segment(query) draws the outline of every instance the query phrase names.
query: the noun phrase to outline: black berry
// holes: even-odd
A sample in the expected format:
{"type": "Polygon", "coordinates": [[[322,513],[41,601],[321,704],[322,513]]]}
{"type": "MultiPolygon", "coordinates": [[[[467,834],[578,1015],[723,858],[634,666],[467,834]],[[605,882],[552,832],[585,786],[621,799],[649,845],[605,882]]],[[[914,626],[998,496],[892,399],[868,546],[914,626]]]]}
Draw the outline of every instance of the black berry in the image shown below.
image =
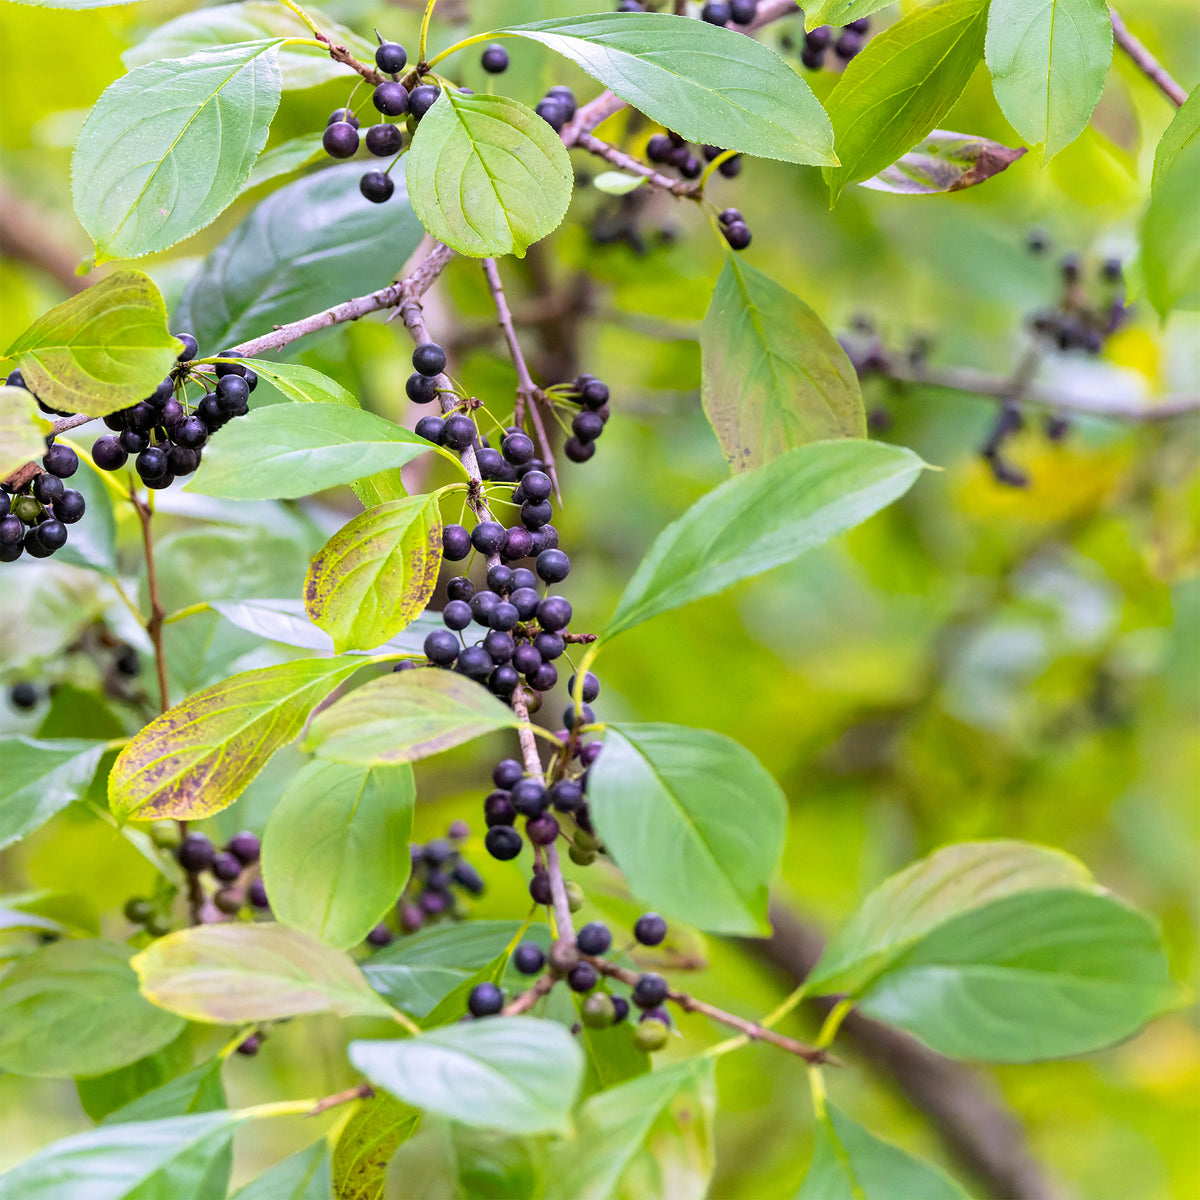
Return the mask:
{"type": "Polygon", "coordinates": [[[468,1008],[475,1017],[484,1017],[497,1014],[502,1010],[504,1001],[503,993],[498,986],[490,982],[485,982],[475,986],[470,993],[468,999],[468,1008]]]}
{"type": "Polygon", "coordinates": [[[437,100],[440,94],[440,89],[434,85],[424,84],[413,89],[408,101],[408,108],[413,117],[419,121],[437,100]]]}
{"type": "Polygon", "coordinates": [[[393,195],[395,188],[394,182],[389,175],[380,171],[371,171],[366,173],[360,178],[359,189],[364,198],[373,203],[384,203],[393,195]]]}
{"type": "Polygon", "coordinates": [[[414,350],[412,356],[412,363],[414,370],[425,376],[437,376],[445,370],[447,363],[446,351],[439,344],[430,342],[417,346],[414,350]]]}
{"type": "Polygon", "coordinates": [[[424,653],[431,662],[439,666],[447,666],[454,662],[460,648],[460,643],[453,633],[447,630],[434,630],[427,635],[423,644],[424,653]]]}
{"type": "Polygon", "coordinates": [[[592,990],[598,982],[598,974],[595,968],[589,963],[578,963],[567,972],[567,982],[571,990],[580,993],[592,990]]]}
{"type": "Polygon", "coordinates": [[[506,50],[498,44],[490,44],[483,52],[481,59],[481,64],[485,72],[492,74],[502,74],[509,66],[509,57],[506,50]]]}
{"type": "Polygon", "coordinates": [[[462,525],[456,524],[445,525],[442,532],[443,552],[443,557],[451,561],[458,561],[466,558],[472,549],[470,534],[462,525]]]}
{"type": "Polygon", "coordinates": [[[504,825],[496,825],[489,829],[485,837],[485,846],[489,853],[495,858],[502,861],[507,861],[516,857],[520,852],[523,844],[523,840],[519,832],[513,827],[504,825]]]}
{"type": "Polygon", "coordinates": [[[648,946],[657,946],[664,940],[667,932],[667,922],[656,913],[646,913],[639,918],[634,927],[634,936],[640,944],[648,946]]]}
{"type": "Polygon", "coordinates": [[[536,943],[525,942],[518,945],[512,956],[512,962],[516,969],[523,974],[528,975],[538,974],[543,969],[545,962],[545,954],[536,943]]]}
{"type": "Polygon", "coordinates": [[[454,414],[446,419],[443,434],[443,444],[452,449],[459,451],[465,450],[474,443],[477,433],[474,423],[470,418],[462,414],[454,414]]]}
{"type": "Polygon", "coordinates": [[[376,49],[375,60],[379,70],[387,74],[396,74],[403,70],[407,62],[407,53],[405,47],[397,43],[391,42],[384,42],[376,49]]]}
{"type": "Polygon", "coordinates": [[[493,780],[498,788],[509,789],[524,777],[524,769],[520,763],[512,759],[505,759],[498,763],[493,770],[493,780]]]}
{"type": "Polygon", "coordinates": [[[68,446],[60,443],[56,443],[51,446],[42,460],[45,470],[51,475],[64,479],[73,475],[78,470],[79,460],[75,451],[68,446]]]}
{"type": "Polygon", "coordinates": [[[374,91],[372,97],[373,104],[380,113],[390,116],[395,116],[403,114],[409,111],[411,102],[409,92],[402,84],[392,81],[386,81],[377,86],[374,91]]]}
{"type": "Polygon", "coordinates": [[[655,973],[646,973],[639,978],[633,989],[632,998],[635,1004],[644,1009],[654,1008],[663,1003],[667,998],[669,987],[666,980],[661,976],[655,973]]]}
{"type": "Polygon", "coordinates": [[[378,157],[391,157],[398,153],[403,145],[403,135],[398,126],[388,123],[382,123],[371,126],[367,131],[364,139],[368,152],[378,157]]]}
{"type": "Polygon", "coordinates": [[[211,841],[205,834],[190,833],[183,839],[177,850],[177,860],[186,871],[194,873],[208,869],[212,865],[215,855],[215,850],[211,841]]]}
{"type": "Polygon", "coordinates": [[[81,519],[86,507],[83,495],[78,491],[71,489],[66,489],[54,503],[54,512],[58,519],[65,524],[73,524],[81,519]]]}
{"type": "Polygon", "coordinates": [[[599,956],[605,954],[612,945],[612,937],[608,927],[601,922],[591,922],[580,929],[576,938],[576,945],[580,953],[591,956],[599,956]]]}
{"type": "Polygon", "coordinates": [[[420,418],[414,428],[414,433],[436,445],[442,444],[445,423],[443,418],[436,415],[430,414],[420,418]]]}
{"type": "Polygon", "coordinates": [[[359,144],[359,135],[355,126],[347,122],[335,122],[327,126],[322,138],[322,144],[326,152],[332,157],[340,159],[350,158],[357,152],[359,144]]]}

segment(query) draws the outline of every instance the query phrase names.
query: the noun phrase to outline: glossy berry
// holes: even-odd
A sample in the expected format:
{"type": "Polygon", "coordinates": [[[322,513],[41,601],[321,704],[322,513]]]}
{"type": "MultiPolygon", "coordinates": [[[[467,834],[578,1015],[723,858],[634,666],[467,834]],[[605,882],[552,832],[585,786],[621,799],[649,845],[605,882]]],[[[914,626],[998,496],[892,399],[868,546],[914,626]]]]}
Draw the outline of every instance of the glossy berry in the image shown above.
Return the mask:
{"type": "Polygon", "coordinates": [[[205,834],[190,833],[181,842],[176,853],[177,860],[184,870],[193,873],[208,869],[214,861],[215,850],[211,841],[205,834]]]}
{"type": "Polygon", "coordinates": [[[394,182],[389,175],[380,171],[371,171],[364,174],[359,180],[359,189],[364,198],[373,203],[384,203],[393,195],[395,188],[394,182]]]}
{"type": "Polygon", "coordinates": [[[534,902],[540,905],[549,906],[552,902],[552,891],[548,875],[543,871],[533,874],[529,887],[529,893],[534,902]]]}
{"type": "Polygon", "coordinates": [[[580,962],[570,969],[567,974],[567,982],[570,989],[578,993],[591,991],[596,985],[598,981],[598,974],[595,968],[589,963],[580,962]]]}
{"type": "Polygon", "coordinates": [[[549,798],[552,805],[560,811],[569,812],[578,808],[583,799],[583,789],[576,780],[564,779],[556,782],[550,789],[549,798]]]}
{"type": "Polygon", "coordinates": [[[553,485],[549,475],[539,469],[534,469],[527,472],[522,478],[520,486],[525,500],[539,501],[548,499],[553,491],[553,485]]]}
{"type": "Polygon", "coordinates": [[[453,867],[452,876],[454,882],[473,895],[481,895],[485,889],[485,883],[481,875],[471,864],[461,860],[453,867]]]}
{"type": "Polygon", "coordinates": [[[496,564],[488,569],[487,578],[488,589],[505,596],[511,589],[511,582],[513,573],[512,569],[502,564],[496,564]]]}
{"type": "Polygon", "coordinates": [[[326,127],[322,139],[323,148],[331,157],[339,159],[348,159],[357,152],[360,140],[358,130],[348,122],[335,122],[326,127]]]}
{"type": "MultiPolygon", "coordinates": [[[[327,121],[327,126],[334,123],[341,122],[349,123],[353,128],[358,129],[360,125],[360,121],[353,111],[347,108],[339,108],[331,113],[327,121]]],[[[219,377],[222,373],[218,366],[217,373],[219,377]]]]}
{"type": "Polygon", "coordinates": [[[186,476],[195,471],[200,461],[200,451],[172,445],[168,452],[168,473],[173,476],[186,476]]]}
{"type": "Polygon", "coordinates": [[[726,0],[708,0],[701,10],[701,19],[713,25],[724,25],[730,21],[732,15],[730,3],[726,0]]]}
{"type": "Polygon", "coordinates": [[[437,100],[440,94],[440,89],[434,85],[424,84],[414,88],[409,98],[409,112],[419,121],[437,100]]]}
{"type": "Polygon", "coordinates": [[[439,666],[448,666],[456,660],[460,647],[459,640],[448,630],[434,630],[429,633],[424,640],[423,647],[424,652],[429,661],[439,666]]]}
{"type": "Polygon", "coordinates": [[[576,939],[576,945],[580,953],[591,956],[599,956],[605,954],[612,945],[612,936],[607,926],[600,922],[590,922],[579,930],[576,939]]]}
{"type": "Polygon", "coordinates": [[[749,246],[752,240],[752,233],[744,222],[734,222],[722,229],[726,240],[732,250],[739,251],[749,246]]]}
{"type": "Polygon", "coordinates": [[[550,584],[558,583],[567,578],[570,571],[570,559],[563,551],[556,549],[548,549],[538,555],[536,562],[537,574],[546,582],[550,584]]]}
{"type": "Polygon", "coordinates": [[[269,908],[269,902],[264,884],[261,878],[254,878],[247,889],[247,898],[254,907],[264,909],[269,908]]]}
{"type": "Polygon", "coordinates": [[[398,153],[403,145],[403,135],[398,126],[388,123],[380,123],[370,127],[365,134],[365,142],[367,150],[376,157],[391,157],[398,153]]]}
{"type": "MultiPolygon", "coordinates": [[[[471,532],[471,541],[477,551],[486,556],[498,554],[504,544],[506,533],[505,527],[495,521],[486,520],[479,522],[471,532]]],[[[509,625],[502,628],[510,628],[513,626],[509,625]]]]}
{"type": "Polygon", "coordinates": [[[517,946],[512,957],[512,963],[519,972],[526,975],[532,975],[540,973],[545,963],[545,954],[537,943],[525,942],[517,946]]]}
{"type": "Polygon", "coordinates": [[[556,133],[561,131],[568,121],[567,109],[557,98],[545,97],[535,107],[535,112],[547,122],[556,133]]]}
{"type": "Polygon", "coordinates": [[[576,437],[572,436],[564,444],[564,453],[569,460],[576,463],[582,463],[587,461],[595,454],[595,442],[583,443],[576,437]]]}
{"type": "Polygon", "coordinates": [[[510,825],[514,824],[517,814],[511,803],[508,791],[498,791],[491,792],[485,801],[484,806],[485,823],[489,828],[496,825],[510,825]]]}
{"type": "Polygon", "coordinates": [[[48,473],[61,479],[67,478],[75,474],[78,468],[79,460],[75,451],[68,446],[60,443],[55,443],[48,450],[42,460],[43,466],[48,473]]]}
{"type": "Polygon", "coordinates": [[[543,661],[551,661],[561,656],[565,649],[565,643],[560,635],[546,631],[542,631],[535,636],[533,644],[543,661]]]}
{"type": "Polygon", "coordinates": [[[57,518],[65,524],[72,524],[78,522],[84,514],[86,505],[83,495],[74,489],[65,489],[59,499],[54,502],[54,512],[57,518]]]}
{"type": "Polygon", "coordinates": [[[455,667],[456,671],[480,682],[484,682],[492,672],[494,664],[486,649],[481,646],[469,646],[459,651],[455,667]]]}
{"type": "Polygon", "coordinates": [[[481,57],[481,64],[484,71],[490,74],[501,74],[509,67],[509,57],[506,50],[498,44],[492,44],[485,48],[481,57]]]}
{"type": "Polygon", "coordinates": [[[497,1014],[502,1010],[504,1002],[503,993],[496,984],[489,982],[477,984],[471,991],[468,998],[468,1009],[475,1017],[485,1017],[497,1014]]]}
{"type": "Polygon", "coordinates": [[[646,913],[641,916],[635,924],[633,933],[636,939],[640,944],[648,946],[658,946],[665,938],[668,929],[666,921],[656,913],[646,913]]]}
{"type": "Polygon", "coordinates": [[[757,14],[758,0],[729,0],[731,19],[735,24],[744,26],[750,24],[757,14]]]}
{"type": "Polygon", "coordinates": [[[260,839],[250,831],[242,831],[235,835],[229,842],[227,847],[228,851],[237,857],[242,864],[251,865],[258,861],[261,852],[260,839]]]}
{"type": "Polygon", "coordinates": [[[65,489],[62,480],[52,474],[40,474],[33,480],[32,489],[34,497],[43,504],[51,504],[62,496],[65,489]]]}
{"type": "Polygon", "coordinates": [[[488,622],[492,630],[509,633],[515,628],[519,621],[519,614],[515,606],[506,601],[500,601],[489,614],[488,622]]]}
{"type": "Polygon", "coordinates": [[[414,350],[412,356],[412,366],[419,374],[427,376],[437,376],[445,370],[447,363],[446,351],[439,344],[430,342],[417,346],[414,350]]]}
{"type": "Polygon", "coordinates": [[[540,692],[551,690],[557,684],[558,676],[556,668],[549,663],[542,663],[535,672],[527,676],[528,681],[531,687],[540,692]]]}
{"type": "Polygon", "coordinates": [[[468,417],[462,414],[454,414],[446,419],[443,434],[443,444],[448,447],[457,451],[462,451],[473,444],[477,436],[476,428],[473,421],[468,417]]]}
{"type": "Polygon", "coordinates": [[[657,1007],[666,1000],[669,989],[667,982],[662,976],[652,972],[642,975],[634,986],[632,994],[633,1002],[640,1007],[645,1009],[657,1007]]]}
{"type": "Polygon", "coordinates": [[[436,445],[442,444],[444,429],[444,419],[438,415],[430,414],[420,418],[414,427],[414,433],[436,445]]]}
{"type": "Polygon", "coordinates": [[[513,759],[506,759],[500,761],[493,770],[492,777],[497,787],[508,789],[524,777],[524,770],[521,764],[513,759]]]}
{"type": "Polygon", "coordinates": [[[174,335],[179,341],[183,343],[183,349],[177,356],[177,361],[182,363],[190,361],[195,358],[198,352],[198,343],[192,334],[186,333],[178,333],[174,335]]]}
{"type": "Polygon", "coordinates": [[[585,410],[576,415],[572,422],[572,431],[578,440],[584,443],[594,442],[603,433],[604,421],[595,411],[585,410]]]}
{"type": "Polygon", "coordinates": [[[97,439],[92,447],[92,458],[98,468],[108,471],[115,471],[124,466],[128,458],[128,453],[121,444],[118,437],[112,436],[105,436],[97,439]]]}
{"type": "Polygon", "coordinates": [[[384,42],[378,46],[375,52],[375,61],[379,70],[387,74],[396,74],[403,70],[407,62],[407,52],[403,45],[392,42],[384,42]]]}
{"type": "Polygon", "coordinates": [[[482,478],[487,481],[501,481],[507,478],[512,469],[505,461],[499,451],[489,447],[482,447],[476,451],[477,464],[482,478]]]}
{"type": "MultiPolygon", "coordinates": [[[[590,671],[585,674],[582,684],[582,699],[585,704],[590,704],[598,697],[600,690],[599,679],[590,671]]],[[[575,694],[577,676],[573,674],[570,678],[568,685],[568,690],[573,698],[575,694]]]]}
{"type": "MultiPolygon", "coordinates": [[[[528,530],[535,531],[549,522],[553,514],[551,503],[547,500],[536,501],[528,500],[522,504],[521,515],[522,521],[528,530]]],[[[532,542],[530,548],[532,552],[532,542]]]]}
{"type": "Polygon", "coordinates": [[[537,613],[537,618],[543,628],[552,631],[557,631],[566,627],[571,620],[572,610],[570,603],[562,596],[549,596],[539,602],[537,613]]]}
{"type": "Polygon", "coordinates": [[[505,543],[501,553],[503,558],[509,561],[516,561],[528,557],[533,549],[533,539],[529,530],[520,526],[514,526],[507,530],[505,543]]]}
{"type": "Polygon", "coordinates": [[[497,667],[489,678],[488,683],[489,688],[494,695],[503,698],[508,698],[514,693],[520,682],[520,677],[517,671],[511,665],[504,663],[497,667]]]}
{"type": "Polygon", "coordinates": [[[454,631],[460,631],[464,629],[472,622],[472,611],[469,603],[459,600],[447,601],[442,613],[442,619],[447,628],[454,631]]]}
{"type": "Polygon", "coordinates": [[[173,436],[176,443],[187,449],[198,449],[204,445],[208,436],[208,431],[203,421],[195,416],[187,418],[177,426],[173,436]]]}
{"type": "Polygon", "coordinates": [[[448,524],[443,527],[442,537],[443,549],[443,557],[451,561],[459,561],[467,557],[472,548],[470,534],[461,524],[448,524]]]}
{"type": "Polygon", "coordinates": [[[548,801],[547,789],[541,781],[530,777],[520,779],[510,790],[511,801],[517,812],[527,817],[538,817],[545,811],[548,801]]]}
{"type": "Polygon", "coordinates": [[[123,449],[132,454],[137,454],[146,449],[151,442],[147,433],[131,429],[126,429],[121,432],[118,439],[123,449]]]}
{"type": "Polygon", "coordinates": [[[380,113],[389,116],[395,116],[403,114],[409,111],[411,102],[409,92],[400,82],[386,81],[377,86],[372,95],[372,100],[375,107],[380,113]]]}
{"type": "Polygon", "coordinates": [[[535,448],[531,439],[525,434],[521,432],[514,432],[506,435],[501,441],[501,450],[505,460],[514,465],[519,465],[530,461],[534,457],[535,448]]]}
{"type": "Polygon", "coordinates": [[[522,644],[517,647],[513,657],[513,665],[516,670],[527,676],[534,674],[542,666],[542,658],[535,648],[528,644],[522,644]]]}
{"type": "Polygon", "coordinates": [[[669,1031],[667,1026],[659,1020],[651,1019],[642,1022],[638,1025],[634,1035],[635,1043],[639,1049],[649,1053],[662,1049],[669,1039],[669,1031]]]}
{"type": "Polygon", "coordinates": [[[614,1009],[614,1023],[620,1023],[625,1020],[629,1013],[630,1009],[629,1003],[624,997],[618,996],[611,997],[614,1009]]]}
{"type": "Polygon", "coordinates": [[[225,882],[231,882],[239,878],[242,868],[242,862],[234,855],[225,850],[214,855],[211,870],[216,878],[225,882]]]}
{"type": "Polygon", "coordinates": [[[390,928],[385,924],[379,924],[372,929],[367,935],[366,940],[368,944],[374,947],[385,947],[393,941],[393,934],[390,928]]]}
{"type": "Polygon", "coordinates": [[[500,597],[495,593],[485,589],[474,594],[470,602],[474,620],[479,624],[485,626],[490,626],[490,618],[492,613],[500,603],[500,597]]]}
{"type": "Polygon", "coordinates": [[[551,815],[544,812],[541,816],[527,821],[525,831],[528,838],[535,845],[550,845],[557,839],[560,829],[558,821],[551,815]]]}
{"type": "Polygon", "coordinates": [[[489,829],[485,837],[485,847],[491,856],[502,861],[508,861],[516,857],[520,852],[523,844],[523,840],[519,832],[513,827],[504,825],[496,825],[489,829]]]}

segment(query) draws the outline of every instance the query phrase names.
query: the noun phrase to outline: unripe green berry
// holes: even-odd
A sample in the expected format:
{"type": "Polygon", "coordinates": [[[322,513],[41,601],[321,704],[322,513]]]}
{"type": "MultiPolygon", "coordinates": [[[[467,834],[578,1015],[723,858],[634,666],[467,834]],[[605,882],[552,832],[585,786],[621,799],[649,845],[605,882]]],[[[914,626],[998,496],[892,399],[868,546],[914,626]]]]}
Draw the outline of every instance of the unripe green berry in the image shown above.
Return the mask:
{"type": "Polygon", "coordinates": [[[581,849],[577,846],[571,845],[568,851],[571,861],[579,865],[585,866],[590,865],[596,861],[597,856],[594,851],[581,849]]]}
{"type": "Polygon", "coordinates": [[[615,1007],[610,996],[604,993],[594,993],[588,997],[582,1008],[582,1020],[584,1024],[591,1028],[601,1029],[611,1026],[615,1020],[615,1007]]]}
{"type": "Polygon", "coordinates": [[[169,919],[156,915],[149,920],[146,924],[146,931],[156,938],[164,936],[170,933],[172,928],[169,919]]]}
{"type": "Polygon", "coordinates": [[[134,924],[144,925],[154,917],[154,907],[147,899],[139,897],[132,897],[124,905],[124,914],[127,920],[134,924]]]}
{"type": "Polygon", "coordinates": [[[179,828],[175,821],[167,819],[153,821],[149,829],[150,838],[158,848],[173,849],[178,846],[180,839],[179,828]]]}
{"type": "Polygon", "coordinates": [[[660,1021],[653,1018],[640,1022],[636,1029],[634,1039],[637,1046],[644,1051],[651,1053],[664,1047],[668,1041],[669,1032],[667,1027],[660,1021]]]}
{"type": "Polygon", "coordinates": [[[582,908],[585,897],[584,889],[577,883],[573,881],[566,881],[565,888],[569,909],[571,912],[575,912],[582,908]]]}

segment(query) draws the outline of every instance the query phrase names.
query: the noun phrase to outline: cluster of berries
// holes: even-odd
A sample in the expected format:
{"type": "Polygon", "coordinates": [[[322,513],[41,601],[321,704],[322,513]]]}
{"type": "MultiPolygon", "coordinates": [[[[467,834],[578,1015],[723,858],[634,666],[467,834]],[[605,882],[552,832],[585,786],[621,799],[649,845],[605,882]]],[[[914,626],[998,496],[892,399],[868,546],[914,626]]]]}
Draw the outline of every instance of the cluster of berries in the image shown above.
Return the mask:
{"type": "Polygon", "coordinates": [[[219,886],[212,897],[213,904],[222,914],[235,915],[248,904],[262,911],[270,907],[260,874],[249,874],[260,858],[260,841],[252,832],[244,831],[235,835],[223,849],[218,851],[209,838],[203,833],[188,833],[176,848],[176,858],[182,868],[191,875],[210,873],[219,886]]]}
{"type": "Polygon", "coordinates": [[[592,374],[580,374],[573,382],[569,389],[560,394],[566,399],[580,406],[580,411],[573,417],[571,425],[572,433],[566,440],[563,448],[565,456],[572,462],[580,463],[588,461],[595,454],[595,443],[601,435],[610,415],[609,400],[610,393],[607,385],[592,374]]]}
{"type": "Polygon", "coordinates": [[[560,133],[567,123],[574,117],[577,107],[576,99],[570,87],[560,86],[551,87],[535,107],[535,112],[545,120],[555,131],[560,133]]]}
{"type": "MultiPolygon", "coordinates": [[[[1080,256],[1072,253],[1064,256],[1059,263],[1063,286],[1058,307],[1034,312],[1029,322],[1032,331],[1052,347],[1064,352],[1078,349],[1094,356],[1101,351],[1105,341],[1127,321],[1131,310],[1126,304],[1123,265],[1118,258],[1108,258],[1101,263],[1094,284],[1089,288],[1080,256]]],[[[1045,236],[1036,232],[1029,237],[1028,246],[1032,253],[1042,254],[1048,246],[1045,236]]]]}
{"type": "MultiPolygon", "coordinates": [[[[454,821],[450,826],[445,837],[433,839],[424,845],[411,844],[412,874],[396,906],[397,927],[402,934],[414,933],[430,922],[460,915],[456,890],[478,897],[484,890],[484,880],[472,864],[462,857],[461,846],[471,836],[466,822],[454,821]]],[[[391,944],[396,934],[392,926],[385,922],[376,926],[367,936],[368,945],[378,948],[391,944]]]]}
{"type": "MultiPolygon", "coordinates": [[[[631,1012],[631,1004],[641,1010],[634,1041],[642,1050],[650,1052],[663,1048],[668,1038],[671,1020],[664,1003],[671,997],[670,987],[664,977],[652,972],[642,973],[633,985],[629,996],[597,989],[604,971],[598,963],[612,948],[612,934],[603,922],[592,922],[579,929],[574,946],[561,943],[555,945],[548,956],[535,942],[523,942],[515,948],[511,962],[518,972],[527,976],[541,975],[546,969],[556,979],[564,979],[571,990],[579,994],[589,994],[581,1009],[582,1022],[591,1028],[606,1028],[624,1022],[631,1012]]],[[[504,1009],[505,995],[495,983],[483,983],[473,988],[466,1003],[471,1017],[482,1018],[498,1014],[504,1009]]],[[[656,913],[647,913],[637,920],[633,936],[644,946],[657,946],[665,939],[667,923],[656,913]]]]}
{"type": "MultiPolygon", "coordinates": [[[[120,676],[135,678],[141,670],[141,659],[135,648],[113,637],[101,626],[89,632],[97,634],[82,644],[85,648],[90,643],[94,653],[103,653],[115,645],[115,653],[99,663],[106,675],[110,669],[120,676]]],[[[35,708],[42,696],[34,682],[23,680],[12,685],[8,692],[8,700],[11,706],[18,711],[27,712],[35,708]]],[[[47,694],[52,696],[56,685],[52,682],[47,689],[47,694]]],[[[76,643],[70,649],[80,648],[82,643],[76,643]]]]}
{"type": "MultiPolygon", "coordinates": [[[[10,490],[7,484],[0,490],[0,562],[13,562],[26,553],[35,558],[48,558],[67,543],[67,526],[81,520],[85,510],[84,497],[79,491],[65,487],[63,481],[75,473],[79,465],[77,453],[68,446],[56,443],[51,435],[42,463],[43,470],[22,484],[10,490]]],[[[14,386],[10,375],[9,386],[14,386]]]]}
{"type": "MultiPolygon", "coordinates": [[[[708,0],[703,6],[700,15],[703,20],[711,24],[723,26],[732,22],[734,25],[747,26],[753,22],[757,14],[759,0],[708,0]]],[[[645,0],[619,0],[616,11],[633,13],[647,11],[645,0]]]]}
{"type": "MultiPolygon", "coordinates": [[[[799,55],[802,65],[811,70],[821,69],[825,62],[827,52],[831,51],[837,60],[843,63],[848,62],[860,53],[866,42],[870,23],[868,18],[861,18],[843,26],[839,32],[829,25],[820,26],[804,33],[803,46],[799,55]]],[[[785,38],[784,47],[790,48],[791,40],[785,38]]]]}
{"type": "MultiPolygon", "coordinates": [[[[709,145],[700,148],[700,155],[695,154],[692,146],[678,134],[669,131],[651,136],[646,145],[646,156],[652,163],[676,169],[684,179],[693,180],[698,179],[704,170],[703,162],[711,162],[726,152],[722,148],[709,145]]],[[[742,164],[740,156],[736,154],[718,164],[717,170],[723,177],[732,178],[740,174],[742,164]]]]}
{"type": "Polygon", "coordinates": [[[733,208],[726,208],[718,216],[719,227],[726,241],[733,250],[740,251],[748,247],[752,239],[752,234],[747,225],[740,210],[733,208]]]}
{"type": "MultiPolygon", "coordinates": [[[[97,439],[92,448],[92,459],[97,467],[108,472],[123,468],[132,454],[136,473],[147,488],[158,490],[169,487],[177,477],[192,474],[200,464],[202,449],[211,434],[232,419],[249,413],[248,397],[257,385],[257,374],[241,363],[216,363],[214,384],[189,410],[184,382],[193,374],[188,364],[197,354],[197,344],[191,334],[176,334],[186,345],[179,357],[179,364],[150,397],[104,418],[105,425],[115,433],[97,439]]],[[[210,380],[196,373],[196,378],[207,387],[210,380]]]]}

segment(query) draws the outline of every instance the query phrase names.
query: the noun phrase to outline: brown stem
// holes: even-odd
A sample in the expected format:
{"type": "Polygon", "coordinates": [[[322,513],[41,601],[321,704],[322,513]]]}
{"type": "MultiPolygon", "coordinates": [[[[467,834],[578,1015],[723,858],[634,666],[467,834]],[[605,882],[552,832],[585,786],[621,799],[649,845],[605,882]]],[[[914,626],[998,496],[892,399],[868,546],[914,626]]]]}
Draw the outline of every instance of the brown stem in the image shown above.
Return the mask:
{"type": "Polygon", "coordinates": [[[372,67],[357,60],[345,45],[335,43],[321,31],[314,30],[315,38],[329,47],[329,55],[333,60],[349,67],[361,76],[364,80],[376,86],[384,82],[390,78],[372,67]]]}
{"type": "Polygon", "coordinates": [[[88,285],[75,269],[80,257],[69,249],[56,243],[50,235],[41,214],[6,188],[0,191],[0,249],[6,257],[29,264],[52,278],[69,294],[75,294],[85,289],[88,285]]]}
{"type": "MultiPolygon", "coordinates": [[[[668,999],[683,1010],[704,1015],[743,1034],[752,1040],[767,1042],[796,1055],[810,1064],[829,1063],[833,1061],[825,1050],[809,1046],[749,1020],[728,1012],[683,992],[671,988],[666,995],[668,999]]],[[[641,978],[641,973],[624,968],[599,957],[584,956],[599,972],[632,986],[641,978]]]]}
{"type": "Polygon", "coordinates": [[[667,176],[646,165],[638,159],[590,133],[580,131],[576,136],[572,144],[593,154],[626,171],[644,177],[650,185],[659,188],[676,196],[697,200],[702,194],[696,183],[667,176]]]}
{"type": "Polygon", "coordinates": [[[1116,10],[1110,6],[1109,12],[1115,40],[1120,47],[1133,62],[1163,93],[1176,107],[1182,107],[1188,97],[1187,92],[1161,65],[1142,43],[1128,29],[1116,10]]]}
{"type": "Polygon", "coordinates": [[[552,974],[544,974],[531,987],[503,1009],[502,1015],[509,1016],[519,1015],[529,1010],[543,997],[549,993],[557,981],[552,974]]]}
{"type": "Polygon", "coordinates": [[[357,1100],[373,1098],[375,1094],[372,1087],[367,1082],[320,1099],[304,1116],[309,1117],[316,1116],[336,1106],[357,1100]]]}

